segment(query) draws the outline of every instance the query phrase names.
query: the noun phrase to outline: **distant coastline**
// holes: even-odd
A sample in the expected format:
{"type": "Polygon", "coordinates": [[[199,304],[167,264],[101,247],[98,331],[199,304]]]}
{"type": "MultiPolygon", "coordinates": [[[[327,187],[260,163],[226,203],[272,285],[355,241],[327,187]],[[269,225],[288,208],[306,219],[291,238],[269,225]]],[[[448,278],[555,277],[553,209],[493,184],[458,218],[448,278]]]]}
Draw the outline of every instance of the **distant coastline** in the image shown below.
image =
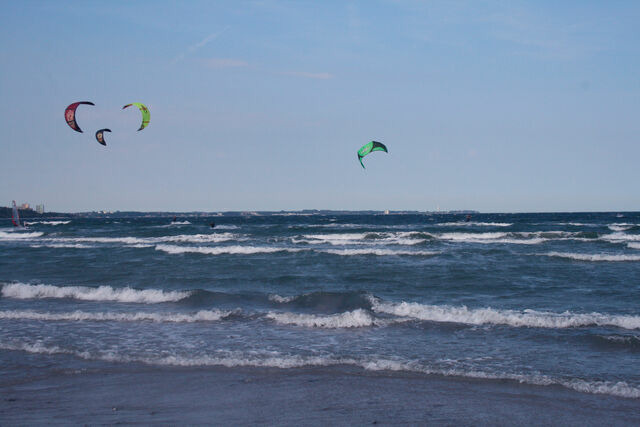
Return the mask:
{"type": "MultiPolygon", "coordinates": [[[[46,212],[41,214],[31,209],[19,209],[20,218],[43,218],[60,217],[64,218],[73,217],[89,218],[128,217],[169,217],[178,215],[185,217],[237,216],[279,216],[302,215],[423,215],[446,214],[479,214],[480,211],[470,210],[432,211],[402,210],[325,210],[307,209],[303,210],[259,211],[230,211],[210,212],[198,211],[184,212],[162,211],[147,212],[133,211],[97,211],[70,213],[46,212]]],[[[0,218],[11,218],[13,210],[9,207],[0,207],[0,218]]]]}

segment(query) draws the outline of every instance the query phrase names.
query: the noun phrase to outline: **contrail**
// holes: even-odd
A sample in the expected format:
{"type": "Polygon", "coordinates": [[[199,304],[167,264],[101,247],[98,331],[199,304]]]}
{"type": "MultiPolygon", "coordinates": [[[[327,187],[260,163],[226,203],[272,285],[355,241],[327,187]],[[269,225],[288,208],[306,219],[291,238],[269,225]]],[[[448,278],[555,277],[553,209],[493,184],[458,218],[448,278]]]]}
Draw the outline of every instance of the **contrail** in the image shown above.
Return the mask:
{"type": "Polygon", "coordinates": [[[227,30],[231,27],[227,26],[220,31],[216,33],[212,33],[199,42],[189,47],[182,53],[177,56],[172,62],[175,63],[185,58],[185,56],[194,52],[217,38],[227,30]]]}

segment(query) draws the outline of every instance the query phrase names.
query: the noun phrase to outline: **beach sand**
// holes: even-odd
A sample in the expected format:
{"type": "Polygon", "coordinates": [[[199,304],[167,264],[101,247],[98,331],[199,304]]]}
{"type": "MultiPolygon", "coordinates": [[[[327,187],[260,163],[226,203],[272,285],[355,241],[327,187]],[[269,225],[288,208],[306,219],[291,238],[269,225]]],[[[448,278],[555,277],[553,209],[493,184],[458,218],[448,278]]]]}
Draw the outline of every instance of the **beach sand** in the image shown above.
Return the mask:
{"type": "Polygon", "coordinates": [[[285,369],[207,367],[203,368],[160,368],[141,365],[122,369],[115,364],[107,368],[52,373],[50,369],[42,368],[40,375],[32,370],[29,379],[14,380],[1,386],[0,417],[2,425],[67,424],[132,424],[307,425],[424,424],[470,425],[640,425],[640,405],[638,400],[576,392],[557,386],[531,386],[509,381],[474,380],[445,377],[378,372],[372,373],[348,367],[285,369]]]}

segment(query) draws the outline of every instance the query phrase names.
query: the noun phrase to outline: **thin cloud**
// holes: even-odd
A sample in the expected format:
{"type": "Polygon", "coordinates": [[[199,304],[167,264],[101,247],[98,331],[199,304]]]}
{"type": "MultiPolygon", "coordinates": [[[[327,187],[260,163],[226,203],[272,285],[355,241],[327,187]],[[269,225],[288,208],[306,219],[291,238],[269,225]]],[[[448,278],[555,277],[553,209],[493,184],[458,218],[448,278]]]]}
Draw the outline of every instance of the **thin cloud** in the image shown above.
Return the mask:
{"type": "Polygon", "coordinates": [[[199,42],[193,45],[188,47],[185,51],[178,55],[173,61],[174,63],[184,59],[185,56],[191,54],[216,39],[227,30],[231,27],[227,26],[220,31],[209,35],[199,42]]]}
{"type": "Polygon", "coordinates": [[[332,74],[324,72],[322,73],[300,72],[293,71],[289,72],[283,72],[282,74],[291,76],[307,78],[316,79],[330,79],[334,77],[332,74]]]}
{"type": "Polygon", "coordinates": [[[245,61],[237,59],[225,58],[211,58],[204,60],[204,64],[210,68],[218,68],[239,67],[243,67],[249,64],[245,61]]]}

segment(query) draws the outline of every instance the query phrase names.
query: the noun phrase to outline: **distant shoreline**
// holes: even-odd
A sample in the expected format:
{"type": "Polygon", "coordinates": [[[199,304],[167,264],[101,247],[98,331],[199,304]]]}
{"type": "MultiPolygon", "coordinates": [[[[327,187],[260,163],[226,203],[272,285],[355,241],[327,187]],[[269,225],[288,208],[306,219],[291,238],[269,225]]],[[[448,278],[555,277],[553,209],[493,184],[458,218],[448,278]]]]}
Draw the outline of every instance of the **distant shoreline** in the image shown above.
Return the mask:
{"type": "MultiPolygon", "coordinates": [[[[40,214],[31,209],[19,209],[20,217],[25,219],[30,218],[124,218],[147,217],[241,217],[274,216],[357,215],[423,215],[427,216],[440,215],[489,215],[546,214],[568,215],[585,214],[632,214],[638,211],[589,211],[537,212],[483,212],[472,210],[428,211],[406,210],[319,210],[313,209],[269,211],[189,211],[185,212],[163,211],[100,211],[78,212],[47,212],[40,214]]],[[[12,218],[12,209],[9,207],[0,207],[0,218],[12,218]]]]}
{"type": "MultiPolygon", "coordinates": [[[[308,210],[287,211],[283,210],[279,211],[219,211],[215,212],[193,211],[187,212],[153,211],[148,212],[142,211],[101,211],[66,213],[48,212],[40,214],[30,209],[19,209],[21,218],[80,217],[86,218],[121,217],[169,217],[173,216],[192,217],[235,216],[284,216],[307,215],[423,215],[446,214],[458,214],[463,215],[472,214],[479,214],[480,212],[472,210],[432,211],[396,210],[308,210]]],[[[12,209],[8,207],[0,207],[0,218],[11,218],[12,213],[12,209]]]]}

